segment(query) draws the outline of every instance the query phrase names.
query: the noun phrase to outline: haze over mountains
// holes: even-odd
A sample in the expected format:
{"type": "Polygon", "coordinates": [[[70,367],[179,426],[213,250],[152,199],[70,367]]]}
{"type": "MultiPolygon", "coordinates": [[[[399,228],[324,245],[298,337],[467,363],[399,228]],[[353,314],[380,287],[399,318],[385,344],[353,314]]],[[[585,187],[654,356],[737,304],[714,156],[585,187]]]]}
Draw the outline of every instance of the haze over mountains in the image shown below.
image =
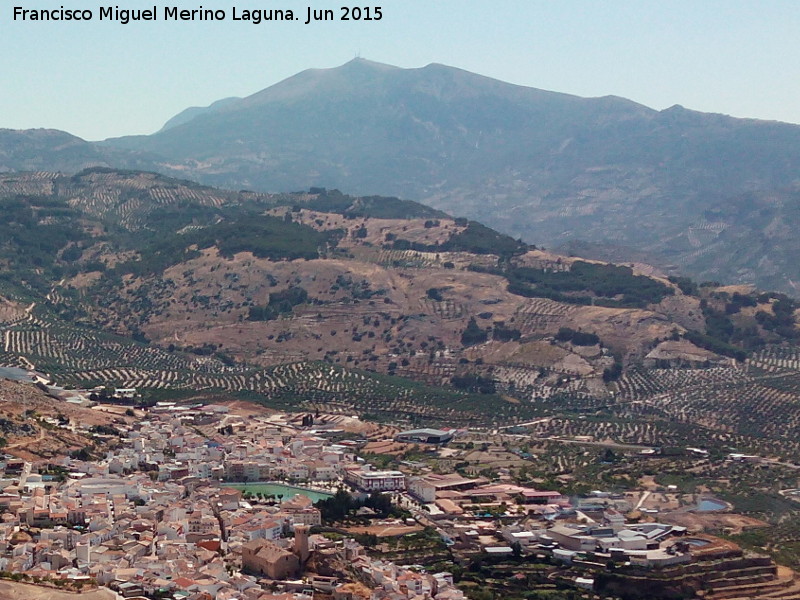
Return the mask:
{"type": "Polygon", "coordinates": [[[232,189],[286,191],[322,186],[357,194],[387,194],[418,200],[452,214],[474,218],[529,243],[575,249],[579,254],[625,261],[643,260],[702,279],[754,283],[762,288],[798,293],[797,241],[800,152],[800,126],[699,113],[676,106],[660,112],[618,97],[584,98],[512,85],[442,65],[407,70],[357,59],[335,69],[308,70],[244,99],[228,98],[209,107],[184,110],[153,135],[118,138],[93,145],[59,132],[0,132],[0,170],[74,170],[93,165],[150,169],[232,189]]]}

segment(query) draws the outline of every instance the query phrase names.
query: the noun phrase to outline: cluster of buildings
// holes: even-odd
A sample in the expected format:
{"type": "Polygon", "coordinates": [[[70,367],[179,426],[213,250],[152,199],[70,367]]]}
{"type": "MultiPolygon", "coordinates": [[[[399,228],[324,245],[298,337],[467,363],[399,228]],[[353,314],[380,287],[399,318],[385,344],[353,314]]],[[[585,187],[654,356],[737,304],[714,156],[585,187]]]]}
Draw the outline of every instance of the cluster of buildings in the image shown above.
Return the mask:
{"type": "MultiPolygon", "coordinates": [[[[148,413],[148,418],[129,426],[119,425],[122,443],[97,461],[63,457],[38,466],[10,458],[0,464],[6,475],[0,482],[0,507],[3,511],[0,526],[0,571],[20,573],[46,581],[65,581],[74,585],[100,584],[114,588],[124,597],[160,594],[194,600],[262,600],[275,597],[276,584],[282,591],[281,600],[308,597],[322,591],[340,600],[417,598],[421,589],[431,598],[463,598],[448,575],[424,576],[390,564],[374,565],[359,544],[349,539],[333,542],[320,535],[309,535],[309,527],[322,524],[320,512],[308,497],[283,486],[280,496],[256,499],[221,481],[243,482],[271,480],[307,482],[332,489],[346,479],[366,491],[380,489],[369,484],[375,471],[354,453],[354,444],[328,442],[327,431],[316,432],[297,426],[295,416],[281,415],[246,418],[230,413],[225,406],[206,406],[200,411],[163,402],[148,413]]],[[[403,474],[389,489],[405,489],[403,474]]]]}
{"type": "Polygon", "coordinates": [[[268,576],[272,580],[282,580],[290,590],[299,586],[286,578],[308,576],[302,584],[307,592],[329,594],[336,600],[352,600],[359,597],[375,600],[420,600],[424,598],[435,600],[466,600],[463,592],[456,587],[451,573],[424,573],[410,567],[401,566],[392,562],[370,558],[362,545],[351,539],[346,539],[336,542],[319,535],[308,535],[308,529],[297,525],[293,541],[254,541],[244,546],[242,558],[244,572],[268,576]]]}
{"type": "MultiPolygon", "coordinates": [[[[280,414],[246,417],[231,413],[226,406],[185,407],[163,402],[148,412],[147,419],[119,427],[120,442],[101,459],[86,461],[64,456],[41,466],[10,459],[0,463],[6,474],[0,481],[0,570],[43,579],[110,586],[127,598],[158,595],[189,600],[300,600],[322,594],[335,600],[464,600],[449,573],[429,573],[369,557],[362,546],[348,537],[335,541],[309,531],[322,523],[321,513],[308,497],[285,485],[277,495],[254,494],[231,482],[290,481],[330,492],[346,483],[363,493],[391,492],[414,511],[417,522],[435,529],[461,563],[479,555],[542,554],[569,565],[621,562],[640,567],[668,567],[694,561],[700,554],[729,556],[741,551],[710,537],[687,537],[685,529],[657,523],[630,524],[609,498],[597,505],[575,505],[559,492],[514,485],[506,475],[494,479],[428,472],[424,469],[376,470],[357,454],[358,444],[332,435],[337,430],[325,425],[312,429],[313,417],[280,414]]],[[[397,435],[406,442],[442,445],[451,439],[452,431],[414,430],[397,435]]]]}
{"type": "Polygon", "coordinates": [[[159,480],[177,480],[190,475],[202,479],[253,482],[276,480],[294,482],[336,482],[340,480],[342,471],[347,463],[364,464],[354,455],[352,443],[332,444],[324,437],[296,426],[294,418],[286,415],[247,418],[229,412],[228,407],[217,405],[204,406],[201,410],[169,403],[160,403],[149,412],[150,419],[123,433],[131,443],[106,460],[94,462],[87,468],[93,472],[122,473],[138,470],[155,470],[159,480]],[[200,434],[196,428],[201,425],[213,425],[218,434],[210,436],[200,434]]]}
{"type": "Polygon", "coordinates": [[[602,519],[591,524],[580,524],[556,525],[548,529],[505,528],[502,536],[511,544],[517,543],[525,552],[550,551],[555,559],[568,564],[590,554],[595,558],[618,561],[649,568],[669,566],[693,561],[691,549],[698,548],[704,541],[710,544],[709,540],[697,538],[685,538],[686,528],[658,523],[628,524],[623,516],[612,508],[604,512],[602,519]]]}
{"type": "Polygon", "coordinates": [[[454,474],[430,474],[409,479],[408,492],[417,500],[427,505],[432,516],[458,517],[466,515],[485,516],[488,510],[503,507],[509,516],[527,515],[556,516],[566,508],[572,508],[569,499],[556,491],[544,491],[505,482],[491,482],[483,477],[469,478],[454,474]]]}

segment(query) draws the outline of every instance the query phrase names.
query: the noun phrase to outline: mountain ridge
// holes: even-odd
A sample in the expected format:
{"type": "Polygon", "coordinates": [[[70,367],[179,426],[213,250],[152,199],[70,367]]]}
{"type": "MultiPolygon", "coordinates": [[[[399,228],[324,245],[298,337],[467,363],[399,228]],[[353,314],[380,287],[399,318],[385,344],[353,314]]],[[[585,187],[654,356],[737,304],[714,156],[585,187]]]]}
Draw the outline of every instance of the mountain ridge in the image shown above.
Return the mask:
{"type": "Polygon", "coordinates": [[[197,117],[207,113],[223,109],[227,106],[241,99],[237,97],[230,97],[216,101],[205,107],[200,106],[187,108],[166,121],[158,133],[172,128],[192,120],[197,117]]]}

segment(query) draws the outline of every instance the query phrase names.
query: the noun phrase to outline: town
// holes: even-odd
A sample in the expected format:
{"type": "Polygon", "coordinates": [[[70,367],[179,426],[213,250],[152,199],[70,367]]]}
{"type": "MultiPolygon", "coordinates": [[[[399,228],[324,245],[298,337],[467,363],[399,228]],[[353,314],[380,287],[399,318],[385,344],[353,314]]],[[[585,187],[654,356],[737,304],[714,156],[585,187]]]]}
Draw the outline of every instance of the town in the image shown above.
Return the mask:
{"type": "MultiPolygon", "coordinates": [[[[0,495],[3,535],[0,577],[74,590],[105,586],[125,597],[242,600],[333,598],[457,600],[478,595],[469,592],[489,575],[509,577],[509,585],[536,586],[612,595],[624,586],[646,588],[655,577],[666,590],[697,584],[717,598],[730,597],[731,590],[776,590],[776,598],[794,590],[793,577],[786,577],[770,558],[746,552],[730,541],[650,518],[630,521],[625,516],[634,508],[628,496],[599,491],[579,498],[514,483],[505,472],[468,475],[431,469],[424,461],[399,461],[391,471],[371,463],[376,448],[410,448],[432,456],[447,455],[467,431],[424,429],[403,431],[362,421],[352,416],[233,409],[225,404],[199,405],[159,402],[147,409],[136,408],[133,422],[120,419],[103,433],[120,442],[96,461],[78,453],[47,461],[28,461],[5,455],[0,495]]],[[[95,410],[134,412],[124,405],[94,404],[95,410]]],[[[125,388],[114,395],[133,398],[137,391],[125,388]]]]}

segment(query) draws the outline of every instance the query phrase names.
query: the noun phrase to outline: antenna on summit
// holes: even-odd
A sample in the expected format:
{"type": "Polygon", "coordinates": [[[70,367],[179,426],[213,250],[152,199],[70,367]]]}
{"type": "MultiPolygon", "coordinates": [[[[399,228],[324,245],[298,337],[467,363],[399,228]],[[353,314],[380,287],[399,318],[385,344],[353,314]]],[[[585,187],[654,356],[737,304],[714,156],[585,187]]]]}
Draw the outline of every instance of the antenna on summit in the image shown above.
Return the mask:
{"type": "Polygon", "coordinates": [[[359,59],[361,58],[361,53],[360,49],[356,51],[354,58],[359,59]]]}

